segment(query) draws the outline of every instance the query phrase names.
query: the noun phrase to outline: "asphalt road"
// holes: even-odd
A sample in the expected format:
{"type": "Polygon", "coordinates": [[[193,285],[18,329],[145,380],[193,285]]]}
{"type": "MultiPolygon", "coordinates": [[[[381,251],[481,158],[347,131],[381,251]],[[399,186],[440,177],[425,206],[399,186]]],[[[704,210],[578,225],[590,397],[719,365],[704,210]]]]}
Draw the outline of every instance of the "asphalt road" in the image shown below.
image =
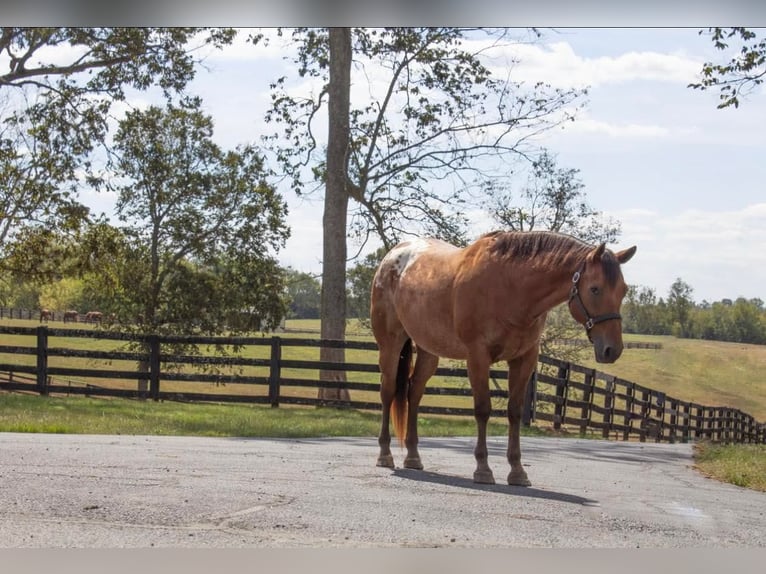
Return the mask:
{"type": "MultiPolygon", "coordinates": [[[[470,480],[474,469],[472,438],[423,439],[420,446],[425,471],[376,468],[377,442],[372,438],[277,440],[176,437],[52,435],[0,433],[0,546],[7,548],[38,547],[136,548],[161,547],[472,547],[663,548],[766,547],[766,495],[707,479],[692,468],[691,445],[643,444],[571,439],[522,438],[522,456],[533,486],[528,488],[502,485],[508,470],[505,437],[489,438],[490,462],[499,485],[476,485],[470,480]]],[[[401,464],[403,453],[394,448],[395,463],[401,464]]]]}

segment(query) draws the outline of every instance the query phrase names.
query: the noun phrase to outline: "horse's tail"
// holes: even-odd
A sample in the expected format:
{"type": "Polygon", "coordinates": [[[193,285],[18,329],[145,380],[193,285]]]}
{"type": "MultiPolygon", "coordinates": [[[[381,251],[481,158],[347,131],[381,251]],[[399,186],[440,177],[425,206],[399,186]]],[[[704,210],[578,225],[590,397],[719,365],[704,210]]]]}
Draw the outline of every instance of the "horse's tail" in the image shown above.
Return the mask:
{"type": "Polygon", "coordinates": [[[398,439],[400,446],[404,444],[407,423],[408,401],[408,395],[409,385],[412,367],[412,357],[413,353],[412,344],[412,340],[408,338],[404,344],[400,353],[397,369],[395,394],[391,407],[391,415],[395,433],[398,439]]]}

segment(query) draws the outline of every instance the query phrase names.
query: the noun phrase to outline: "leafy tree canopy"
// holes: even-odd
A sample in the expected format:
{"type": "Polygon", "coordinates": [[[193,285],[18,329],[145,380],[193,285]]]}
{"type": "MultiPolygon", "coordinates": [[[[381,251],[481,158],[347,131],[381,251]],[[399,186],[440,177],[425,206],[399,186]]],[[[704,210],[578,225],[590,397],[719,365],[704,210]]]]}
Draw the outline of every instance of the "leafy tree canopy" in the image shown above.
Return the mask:
{"type": "Polygon", "coordinates": [[[714,45],[718,50],[732,54],[729,60],[721,63],[707,62],[703,65],[700,82],[690,83],[689,87],[700,90],[719,89],[719,103],[717,107],[721,109],[732,106],[739,107],[740,99],[761,84],[766,76],[766,38],[758,39],[757,34],[751,30],[741,27],[731,28],[710,28],[699,33],[709,35],[714,45]]]}

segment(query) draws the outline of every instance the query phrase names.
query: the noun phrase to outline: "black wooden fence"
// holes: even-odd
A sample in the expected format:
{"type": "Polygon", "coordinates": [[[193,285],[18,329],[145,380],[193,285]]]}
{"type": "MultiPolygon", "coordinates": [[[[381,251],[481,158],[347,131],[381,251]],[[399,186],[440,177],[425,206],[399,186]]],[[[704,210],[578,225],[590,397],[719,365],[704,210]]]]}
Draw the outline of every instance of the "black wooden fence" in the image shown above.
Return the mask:
{"type": "MultiPolygon", "coordinates": [[[[261,403],[276,407],[281,404],[330,405],[369,410],[380,410],[377,352],[375,343],[270,336],[254,337],[187,337],[131,334],[94,329],[61,329],[0,326],[0,389],[36,392],[42,394],[76,394],[170,400],[261,403]],[[351,402],[336,402],[317,399],[317,388],[348,388],[351,402]],[[328,363],[318,361],[319,347],[341,347],[346,349],[346,363],[328,363]],[[319,381],[319,369],[346,373],[347,381],[319,381]],[[178,345],[196,345],[201,351],[192,355],[177,351],[178,345]],[[220,357],[204,350],[213,345],[229,354],[220,357]],[[110,342],[110,350],[93,350],[110,342]],[[87,339],[99,340],[99,344],[88,344],[87,339]]],[[[663,393],[599,371],[542,355],[530,384],[524,411],[525,425],[536,420],[550,422],[556,428],[577,429],[583,435],[594,432],[606,438],[681,442],[703,439],[727,443],[737,442],[766,443],[766,425],[735,408],[706,406],[670,397],[663,393]]],[[[473,409],[465,368],[441,366],[427,388],[420,412],[442,415],[472,416],[473,409]]],[[[505,370],[491,369],[493,417],[505,417],[505,370]]]]}

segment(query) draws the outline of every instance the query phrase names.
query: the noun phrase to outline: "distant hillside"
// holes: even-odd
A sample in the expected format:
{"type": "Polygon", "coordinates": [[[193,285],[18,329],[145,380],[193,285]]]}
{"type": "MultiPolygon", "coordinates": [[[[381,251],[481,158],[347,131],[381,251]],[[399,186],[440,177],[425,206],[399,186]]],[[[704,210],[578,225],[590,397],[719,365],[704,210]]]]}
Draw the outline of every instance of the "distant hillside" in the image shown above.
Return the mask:
{"type": "Polygon", "coordinates": [[[591,356],[584,364],[633,382],[664,392],[675,398],[710,406],[728,406],[739,409],[753,416],[761,422],[766,422],[766,346],[701,340],[681,339],[669,336],[625,335],[625,341],[660,342],[663,348],[654,350],[626,348],[621,358],[613,364],[599,366],[591,356]]]}

